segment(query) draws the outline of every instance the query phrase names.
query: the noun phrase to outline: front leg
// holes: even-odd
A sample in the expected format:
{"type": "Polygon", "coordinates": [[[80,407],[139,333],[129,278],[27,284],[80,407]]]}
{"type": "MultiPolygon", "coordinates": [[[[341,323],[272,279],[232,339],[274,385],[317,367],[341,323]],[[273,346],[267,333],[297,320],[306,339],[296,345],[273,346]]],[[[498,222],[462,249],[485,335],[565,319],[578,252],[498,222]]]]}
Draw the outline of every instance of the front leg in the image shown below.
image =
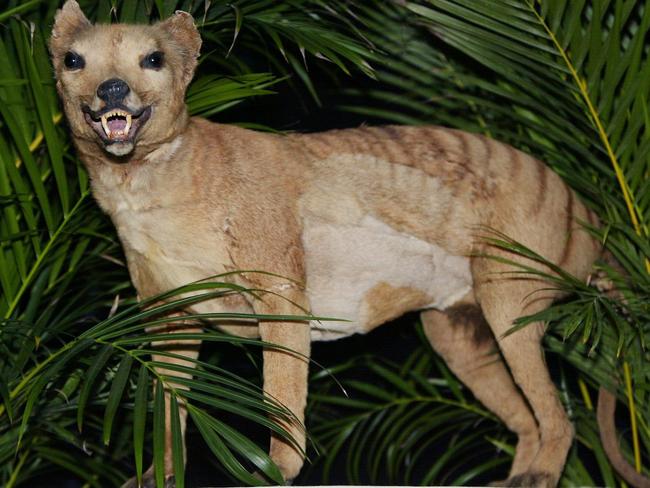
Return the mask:
{"type": "MultiPolygon", "coordinates": [[[[310,331],[308,322],[294,322],[268,321],[260,320],[259,327],[261,339],[265,342],[278,345],[293,351],[293,353],[268,346],[263,351],[264,390],[266,394],[288,408],[295,416],[297,420],[289,423],[280,419],[274,419],[287,430],[298,445],[300,450],[276,434],[272,434],[270,446],[270,456],[278,466],[285,480],[291,481],[298,475],[303,464],[306,445],[306,433],[304,427],[304,411],[306,406],[309,358],[310,350],[310,331]]],[[[263,314],[284,315],[294,314],[305,315],[307,301],[303,291],[295,289],[283,292],[281,297],[269,294],[254,303],[255,312],[263,314]]]]}
{"type": "MultiPolygon", "coordinates": [[[[162,342],[157,342],[152,346],[156,349],[185,357],[188,360],[157,354],[152,354],[151,360],[161,363],[169,364],[171,369],[160,367],[155,368],[157,374],[163,376],[171,376],[188,379],[192,377],[191,374],[174,370],[172,366],[176,365],[193,368],[197,365],[194,361],[198,358],[200,342],[199,340],[169,340],[162,342]]],[[[173,488],[175,484],[173,465],[170,401],[175,401],[167,389],[165,389],[165,438],[164,461],[164,488],[173,488]]],[[[196,323],[185,321],[179,318],[179,320],[155,327],[147,328],[147,333],[163,333],[167,334],[182,333],[199,333],[203,330],[196,323]]],[[[153,463],[143,474],[142,488],[152,488],[156,486],[153,463]]],[[[187,411],[183,404],[179,403],[179,415],[181,434],[183,441],[183,455],[185,459],[185,444],[184,439],[186,427],[187,411]]],[[[135,488],[139,486],[135,476],[124,484],[121,488],[135,488]]],[[[169,385],[177,389],[188,389],[183,385],[179,385],[170,380],[169,385]]],[[[181,317],[181,313],[172,315],[181,317]]]]}

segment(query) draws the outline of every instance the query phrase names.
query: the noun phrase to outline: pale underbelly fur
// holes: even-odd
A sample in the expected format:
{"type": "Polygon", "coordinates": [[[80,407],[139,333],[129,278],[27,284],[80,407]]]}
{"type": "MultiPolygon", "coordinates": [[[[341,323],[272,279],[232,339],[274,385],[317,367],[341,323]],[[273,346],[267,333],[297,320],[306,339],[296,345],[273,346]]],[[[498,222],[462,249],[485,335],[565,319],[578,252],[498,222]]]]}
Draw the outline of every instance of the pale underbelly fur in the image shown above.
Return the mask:
{"type": "MultiPolygon", "coordinates": [[[[312,341],[334,340],[356,333],[363,333],[408,311],[432,308],[443,310],[464,297],[472,287],[469,258],[450,254],[440,247],[408,234],[399,232],[376,218],[358,215],[353,221],[338,222],[312,215],[306,217],[303,223],[303,241],[307,280],[305,288],[313,316],[340,319],[333,321],[310,321],[312,341]]],[[[157,239],[153,227],[146,232],[138,225],[123,226],[123,236],[155,273],[161,289],[170,289],[222,273],[226,269],[196,261],[197,252],[187,254],[189,247],[177,248],[161,245],[161,238],[157,239]]],[[[251,312],[252,308],[245,300],[239,300],[225,304],[219,298],[194,304],[192,311],[198,313],[221,312],[251,312]]],[[[240,325],[214,324],[233,334],[253,337],[257,336],[257,325],[249,321],[240,325]]],[[[205,243],[194,241],[195,245],[208,247],[209,240],[205,243]]]]}
{"type": "Polygon", "coordinates": [[[304,222],[303,242],[305,254],[307,281],[306,286],[312,312],[315,316],[337,318],[346,321],[311,321],[312,340],[333,340],[356,333],[363,333],[410,310],[433,308],[444,309],[458,301],[468,293],[472,286],[469,258],[451,255],[439,246],[398,231],[371,216],[365,216],[353,225],[338,224],[316,218],[309,219],[304,222]]]}

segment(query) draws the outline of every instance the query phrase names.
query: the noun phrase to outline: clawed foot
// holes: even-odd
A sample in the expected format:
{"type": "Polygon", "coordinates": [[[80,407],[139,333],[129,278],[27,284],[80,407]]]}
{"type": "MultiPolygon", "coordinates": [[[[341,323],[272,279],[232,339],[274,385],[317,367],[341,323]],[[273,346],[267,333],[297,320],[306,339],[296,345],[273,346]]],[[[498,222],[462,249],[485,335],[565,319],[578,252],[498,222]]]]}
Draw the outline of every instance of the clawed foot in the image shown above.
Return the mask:
{"type": "MultiPolygon", "coordinates": [[[[265,483],[269,483],[270,481],[269,479],[258,471],[254,471],[256,472],[253,472],[253,477],[260,481],[265,483]]],[[[293,484],[293,480],[285,480],[282,486],[290,486],[293,484]]]]}
{"type": "Polygon", "coordinates": [[[489,486],[512,487],[541,488],[553,488],[556,486],[556,482],[553,476],[548,473],[542,472],[526,472],[501,481],[491,482],[489,486]]]}
{"type": "Polygon", "coordinates": [[[507,486],[506,484],[508,480],[494,480],[496,481],[489,482],[487,486],[492,487],[502,487],[507,486]]]}

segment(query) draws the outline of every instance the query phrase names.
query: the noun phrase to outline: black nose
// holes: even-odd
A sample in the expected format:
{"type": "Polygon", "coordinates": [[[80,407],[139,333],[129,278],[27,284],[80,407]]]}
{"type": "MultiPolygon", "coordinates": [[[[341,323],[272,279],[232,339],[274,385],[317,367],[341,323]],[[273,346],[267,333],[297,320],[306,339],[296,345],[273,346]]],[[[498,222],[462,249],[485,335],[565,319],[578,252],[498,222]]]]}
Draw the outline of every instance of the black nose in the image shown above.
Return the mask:
{"type": "Polygon", "coordinates": [[[120,79],[114,78],[102,82],[97,89],[97,96],[109,105],[115,103],[122,101],[129,93],[130,89],[126,82],[120,79]]]}

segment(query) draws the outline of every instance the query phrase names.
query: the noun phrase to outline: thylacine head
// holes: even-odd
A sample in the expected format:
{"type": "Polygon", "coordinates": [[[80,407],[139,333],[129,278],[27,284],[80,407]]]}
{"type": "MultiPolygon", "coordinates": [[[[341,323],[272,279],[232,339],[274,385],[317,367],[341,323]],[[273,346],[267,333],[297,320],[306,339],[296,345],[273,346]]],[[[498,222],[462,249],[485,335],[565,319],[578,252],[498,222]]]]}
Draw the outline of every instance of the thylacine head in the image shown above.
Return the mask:
{"type": "Polygon", "coordinates": [[[201,44],[201,39],[190,14],[178,11],[167,20],[151,25],[93,25],[86,18],[75,0],[68,0],[56,15],[50,42],[50,48],[57,81],[57,86],[71,130],[78,146],[99,146],[101,152],[115,161],[129,160],[133,156],[142,157],[173,138],[184,129],[188,119],[184,98],[186,89],[193,76],[201,44]]]}

